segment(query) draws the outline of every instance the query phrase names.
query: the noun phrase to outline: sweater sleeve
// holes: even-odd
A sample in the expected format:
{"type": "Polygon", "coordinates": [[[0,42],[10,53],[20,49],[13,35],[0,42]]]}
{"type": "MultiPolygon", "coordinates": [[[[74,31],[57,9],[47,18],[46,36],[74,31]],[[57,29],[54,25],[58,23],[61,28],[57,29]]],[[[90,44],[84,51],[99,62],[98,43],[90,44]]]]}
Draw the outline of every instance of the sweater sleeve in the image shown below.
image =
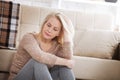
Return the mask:
{"type": "Polygon", "coordinates": [[[24,35],[24,36],[22,40],[21,39],[21,44],[24,50],[25,50],[29,53],[32,58],[39,62],[51,65],[54,65],[57,58],[58,57],[54,55],[43,51],[40,49],[39,45],[35,39],[32,34],[28,34],[24,35]]]}
{"type": "Polygon", "coordinates": [[[69,43],[71,42],[63,42],[65,43],[61,46],[60,46],[58,51],[56,55],[57,56],[67,59],[71,59],[73,55],[73,49],[71,44],[69,43]]]}

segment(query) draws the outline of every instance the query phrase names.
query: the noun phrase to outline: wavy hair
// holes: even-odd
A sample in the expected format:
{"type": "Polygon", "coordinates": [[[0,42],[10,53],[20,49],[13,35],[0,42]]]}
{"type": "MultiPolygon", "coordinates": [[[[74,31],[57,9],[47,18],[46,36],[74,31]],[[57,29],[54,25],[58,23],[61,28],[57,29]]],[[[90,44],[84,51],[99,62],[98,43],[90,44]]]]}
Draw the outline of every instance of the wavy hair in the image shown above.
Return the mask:
{"type": "Polygon", "coordinates": [[[62,45],[63,43],[63,37],[64,35],[63,26],[59,16],[60,13],[53,12],[49,14],[48,14],[45,18],[41,26],[42,26],[41,29],[42,32],[42,29],[45,23],[52,17],[53,17],[57,18],[60,22],[62,26],[61,27],[60,33],[59,36],[56,37],[52,40],[57,40],[58,43],[62,45]]]}

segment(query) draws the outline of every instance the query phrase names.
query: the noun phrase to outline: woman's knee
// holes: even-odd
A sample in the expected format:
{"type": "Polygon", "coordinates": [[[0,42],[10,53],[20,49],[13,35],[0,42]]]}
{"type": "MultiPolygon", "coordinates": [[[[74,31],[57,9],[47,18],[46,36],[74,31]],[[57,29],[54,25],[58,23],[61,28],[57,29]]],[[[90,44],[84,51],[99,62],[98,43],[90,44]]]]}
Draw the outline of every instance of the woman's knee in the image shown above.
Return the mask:
{"type": "Polygon", "coordinates": [[[65,66],[60,66],[59,68],[62,70],[68,70],[69,71],[70,70],[71,72],[71,69],[65,66]]]}
{"type": "Polygon", "coordinates": [[[44,70],[48,68],[46,64],[38,62],[35,60],[34,61],[34,69],[44,70]]]}
{"type": "Polygon", "coordinates": [[[75,77],[72,70],[69,68],[64,66],[60,66],[59,70],[60,76],[61,79],[65,80],[65,78],[68,80],[75,80],[75,77]]]}
{"type": "Polygon", "coordinates": [[[35,61],[34,66],[34,75],[36,80],[52,80],[51,76],[49,72],[49,70],[46,64],[35,61]]]}

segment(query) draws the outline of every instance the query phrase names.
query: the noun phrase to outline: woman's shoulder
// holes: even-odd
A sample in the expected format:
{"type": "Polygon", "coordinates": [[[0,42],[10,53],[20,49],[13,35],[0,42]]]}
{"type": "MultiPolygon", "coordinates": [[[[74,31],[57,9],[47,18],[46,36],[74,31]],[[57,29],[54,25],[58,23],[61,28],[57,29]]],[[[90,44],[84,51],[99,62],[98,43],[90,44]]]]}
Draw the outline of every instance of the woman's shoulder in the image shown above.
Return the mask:
{"type": "Polygon", "coordinates": [[[34,41],[35,39],[35,34],[37,33],[27,33],[23,35],[22,40],[23,41],[32,41],[30,40],[34,41]]]}
{"type": "Polygon", "coordinates": [[[38,33],[27,33],[23,35],[23,38],[34,38],[34,36],[38,33]]]}

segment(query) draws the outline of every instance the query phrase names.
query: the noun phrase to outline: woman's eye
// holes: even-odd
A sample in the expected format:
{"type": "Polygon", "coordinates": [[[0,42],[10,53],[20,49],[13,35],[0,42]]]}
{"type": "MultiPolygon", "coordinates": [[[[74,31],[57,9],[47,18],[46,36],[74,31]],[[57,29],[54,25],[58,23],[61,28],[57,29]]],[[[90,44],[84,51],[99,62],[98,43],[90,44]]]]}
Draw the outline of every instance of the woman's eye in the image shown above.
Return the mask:
{"type": "Polygon", "coordinates": [[[51,27],[51,25],[49,24],[46,25],[49,27],[51,27]]]}
{"type": "Polygon", "coordinates": [[[59,30],[54,28],[54,31],[58,31],[59,30]]]}
{"type": "Polygon", "coordinates": [[[46,26],[50,27],[52,26],[48,25],[46,26]]]}

